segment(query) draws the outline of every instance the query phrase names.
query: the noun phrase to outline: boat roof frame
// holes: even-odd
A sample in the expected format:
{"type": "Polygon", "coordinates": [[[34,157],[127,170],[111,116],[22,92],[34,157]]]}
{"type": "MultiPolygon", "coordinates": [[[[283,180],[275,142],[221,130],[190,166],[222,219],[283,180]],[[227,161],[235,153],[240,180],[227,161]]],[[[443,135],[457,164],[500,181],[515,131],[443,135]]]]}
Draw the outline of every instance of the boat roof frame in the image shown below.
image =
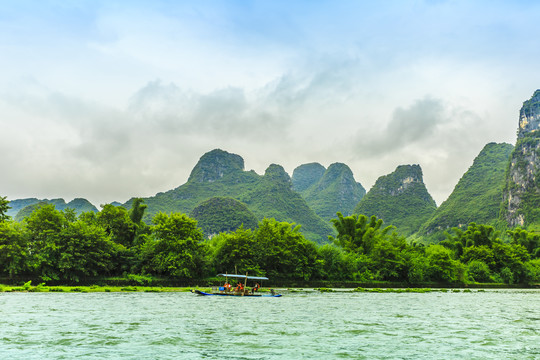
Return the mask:
{"type": "Polygon", "coordinates": [[[265,277],[250,276],[238,274],[218,274],[217,276],[234,278],[238,278],[252,280],[269,280],[269,278],[265,277]]]}

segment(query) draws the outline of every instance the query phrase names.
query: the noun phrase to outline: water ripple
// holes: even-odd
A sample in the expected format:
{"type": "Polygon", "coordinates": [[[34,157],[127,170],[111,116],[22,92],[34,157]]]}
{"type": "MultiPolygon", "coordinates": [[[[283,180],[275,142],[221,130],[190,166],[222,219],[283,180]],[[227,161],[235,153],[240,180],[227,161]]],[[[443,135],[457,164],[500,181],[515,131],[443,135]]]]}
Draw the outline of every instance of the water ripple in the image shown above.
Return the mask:
{"type": "Polygon", "coordinates": [[[91,293],[81,294],[59,293],[0,293],[0,347],[2,358],[19,359],[119,359],[305,359],[445,359],[536,359],[540,356],[539,335],[540,308],[538,302],[540,290],[501,290],[469,293],[337,293],[316,294],[292,293],[280,298],[233,298],[201,297],[184,293],[91,293]]]}

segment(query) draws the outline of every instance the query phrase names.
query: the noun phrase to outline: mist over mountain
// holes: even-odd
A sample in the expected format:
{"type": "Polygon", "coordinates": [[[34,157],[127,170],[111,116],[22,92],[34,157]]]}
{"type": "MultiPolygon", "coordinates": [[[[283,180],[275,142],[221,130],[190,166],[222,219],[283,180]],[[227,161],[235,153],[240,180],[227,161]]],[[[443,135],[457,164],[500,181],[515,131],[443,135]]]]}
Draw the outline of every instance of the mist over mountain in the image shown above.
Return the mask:
{"type": "MultiPolygon", "coordinates": [[[[356,181],[350,168],[345,163],[333,163],[327,168],[316,162],[301,165],[294,168],[292,179],[280,164],[270,164],[263,175],[245,170],[244,159],[239,155],[216,149],[203,154],[192,170],[187,182],[175,188],[143,199],[147,205],[144,221],[150,223],[157,212],[182,212],[197,218],[207,234],[234,229],[243,224],[246,228],[253,228],[255,223],[266,217],[301,225],[301,230],[307,238],[323,244],[334,231],[329,222],[337,213],[375,215],[387,224],[396,226],[400,234],[414,235],[427,241],[438,241],[444,238],[444,232],[453,227],[462,227],[472,222],[495,225],[500,228],[520,226],[531,229],[540,229],[540,111],[540,90],[536,90],[530,99],[524,102],[519,114],[518,138],[515,147],[505,143],[489,143],[480,152],[458,182],[449,197],[437,208],[423,181],[421,165],[400,165],[390,174],[379,177],[367,194],[362,185],[356,181]]],[[[86,211],[97,212],[97,208],[85,199],[77,198],[67,203],[62,199],[46,199],[29,198],[10,201],[7,215],[21,220],[41,203],[54,204],[59,211],[70,207],[79,214],[86,211]]],[[[121,206],[130,207],[134,198],[121,206]]]]}

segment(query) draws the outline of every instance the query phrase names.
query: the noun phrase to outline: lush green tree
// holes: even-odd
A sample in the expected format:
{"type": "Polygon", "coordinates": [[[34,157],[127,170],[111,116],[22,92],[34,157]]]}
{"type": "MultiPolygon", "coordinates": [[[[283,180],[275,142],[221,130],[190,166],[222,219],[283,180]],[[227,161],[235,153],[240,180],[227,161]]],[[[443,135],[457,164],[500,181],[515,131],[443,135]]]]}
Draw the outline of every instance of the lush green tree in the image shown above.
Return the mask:
{"type": "Polygon", "coordinates": [[[25,274],[29,271],[28,264],[28,259],[29,255],[28,248],[28,240],[26,234],[26,230],[22,224],[14,222],[0,221],[0,273],[9,275],[11,278],[15,275],[25,274]]]}
{"type": "Polygon", "coordinates": [[[520,283],[525,280],[526,274],[525,263],[530,260],[530,256],[525,247],[518,244],[506,244],[502,243],[500,244],[494,244],[493,248],[493,252],[497,270],[499,270],[501,276],[506,283],[520,283]]]}
{"type": "Polygon", "coordinates": [[[32,239],[41,239],[50,234],[51,235],[58,234],[67,224],[64,213],[60,211],[56,210],[55,206],[51,204],[46,204],[44,203],[37,207],[25,220],[32,239]]]}
{"type": "Polygon", "coordinates": [[[251,229],[244,229],[242,226],[234,232],[228,233],[222,233],[213,237],[209,243],[212,252],[213,266],[218,273],[232,273],[236,270],[241,274],[248,273],[255,276],[262,275],[258,262],[260,257],[259,255],[261,251],[259,244],[256,242],[254,234],[251,229]]]}
{"type": "Polygon", "coordinates": [[[255,233],[255,238],[258,245],[262,250],[259,255],[258,263],[261,269],[269,276],[273,278],[308,279],[312,276],[312,269],[317,263],[317,253],[315,244],[305,239],[300,231],[300,227],[290,223],[284,222],[279,222],[274,219],[269,219],[265,218],[259,224],[259,226],[255,233]]]}
{"type": "Polygon", "coordinates": [[[7,197],[4,197],[0,196],[0,222],[2,222],[10,219],[11,218],[7,215],[7,211],[10,209],[9,202],[7,199],[7,197]]]}
{"type": "Polygon", "coordinates": [[[429,278],[430,274],[429,273],[430,267],[429,262],[425,254],[425,249],[422,247],[408,249],[407,253],[408,257],[407,276],[407,281],[411,284],[420,284],[430,280],[429,278]]]}
{"type": "Polygon", "coordinates": [[[318,247],[318,259],[322,262],[320,268],[320,272],[319,276],[324,279],[349,280],[354,272],[355,272],[354,265],[349,259],[346,252],[340,247],[333,244],[326,244],[318,247]]]}
{"type": "Polygon", "coordinates": [[[115,206],[111,204],[107,204],[103,206],[103,208],[97,215],[97,222],[104,228],[106,232],[116,243],[121,244],[127,248],[132,246],[136,235],[137,227],[135,223],[133,223],[127,210],[120,206],[115,206]]]}
{"type": "Polygon", "coordinates": [[[135,198],[132,203],[132,206],[129,212],[129,216],[131,220],[134,224],[138,224],[141,223],[145,210],[147,206],[148,205],[144,204],[144,199],[140,198],[135,198]]]}
{"type": "Polygon", "coordinates": [[[106,274],[113,268],[112,258],[117,249],[115,243],[110,240],[103,228],[95,224],[90,224],[81,220],[73,220],[73,213],[68,210],[66,220],[66,213],[56,210],[54,205],[45,204],[34,210],[26,220],[26,226],[28,230],[29,242],[29,250],[31,257],[29,265],[44,279],[79,281],[82,277],[106,274]]]}
{"type": "Polygon", "coordinates": [[[488,265],[484,262],[480,260],[473,260],[467,264],[467,273],[470,280],[477,282],[488,282],[492,281],[491,276],[491,271],[488,265]]]}
{"type": "Polygon", "coordinates": [[[65,208],[65,209],[61,211],[63,212],[65,220],[70,223],[72,223],[76,221],[77,219],[77,213],[75,209],[71,208],[65,208]]]}
{"type": "Polygon", "coordinates": [[[540,282],[540,259],[536,258],[538,259],[535,259],[525,263],[525,281],[530,284],[536,284],[540,282]]]}
{"type": "Polygon", "coordinates": [[[374,245],[379,239],[383,237],[394,228],[390,225],[382,229],[383,221],[375,216],[368,217],[364,215],[353,214],[353,215],[344,217],[341,213],[337,213],[338,218],[331,221],[338,233],[336,238],[330,237],[329,239],[339,246],[348,251],[359,253],[364,253],[368,254],[372,249],[374,245]]]}
{"type": "Polygon", "coordinates": [[[494,227],[492,226],[473,223],[470,223],[465,231],[456,227],[449,233],[445,233],[447,239],[440,244],[454,250],[456,258],[460,258],[467,247],[480,246],[491,248],[493,244],[502,242],[499,238],[500,232],[496,231],[494,227]]]}
{"type": "Polygon", "coordinates": [[[390,236],[384,237],[378,240],[374,245],[370,255],[374,266],[373,271],[376,275],[376,278],[380,280],[399,281],[403,281],[407,280],[407,260],[404,251],[407,246],[405,239],[395,233],[390,236]]]}
{"type": "Polygon", "coordinates": [[[153,219],[154,225],[152,229],[152,233],[156,241],[145,246],[146,250],[151,256],[150,264],[152,269],[146,269],[155,273],[182,278],[200,278],[204,274],[206,267],[205,248],[202,231],[197,226],[197,222],[184,214],[174,213],[168,215],[164,213],[157,213],[153,219]]]}
{"type": "Polygon", "coordinates": [[[472,261],[480,261],[485,264],[491,269],[495,270],[497,266],[493,251],[494,250],[484,244],[480,246],[474,246],[465,248],[462,256],[461,257],[461,261],[466,264],[472,261]]]}
{"type": "Polygon", "coordinates": [[[114,268],[113,257],[119,245],[110,240],[102,228],[94,225],[90,225],[81,221],[77,221],[68,224],[60,233],[56,239],[55,248],[50,247],[46,250],[53,251],[52,258],[57,259],[56,269],[53,273],[60,278],[78,282],[82,277],[91,276],[106,275],[114,268]]]}
{"type": "Polygon", "coordinates": [[[439,245],[432,245],[426,248],[426,254],[429,266],[428,273],[428,278],[433,281],[449,283],[454,283],[460,280],[460,262],[453,260],[451,251],[443,246],[439,245]]]}
{"type": "Polygon", "coordinates": [[[517,229],[507,231],[507,233],[511,238],[513,244],[521,245],[527,249],[532,258],[540,258],[540,234],[526,231],[520,228],[515,228],[517,229]]]}

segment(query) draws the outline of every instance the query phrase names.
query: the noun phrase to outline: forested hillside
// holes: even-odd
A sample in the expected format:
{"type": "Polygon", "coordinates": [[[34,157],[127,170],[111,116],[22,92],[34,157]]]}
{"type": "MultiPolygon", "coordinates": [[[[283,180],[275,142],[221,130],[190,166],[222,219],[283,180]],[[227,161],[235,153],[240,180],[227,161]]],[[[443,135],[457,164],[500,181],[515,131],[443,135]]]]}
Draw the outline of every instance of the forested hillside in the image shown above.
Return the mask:
{"type": "Polygon", "coordinates": [[[494,143],[488,143],[481,151],[465,174],[463,175],[446,201],[444,201],[429,220],[421,226],[419,234],[432,241],[445,240],[444,232],[453,227],[463,227],[472,222],[487,224],[493,224],[499,219],[499,206],[502,198],[506,168],[514,146],[504,143],[500,144],[494,143]]]}
{"type": "Polygon", "coordinates": [[[359,202],[354,211],[357,214],[363,214],[369,216],[374,215],[381,219],[387,224],[396,226],[400,232],[405,235],[409,235],[415,233],[420,227],[436,210],[436,204],[427,190],[423,182],[423,176],[422,171],[419,165],[403,165],[397,167],[393,173],[380,177],[363,199],[359,202]]]}
{"type": "Polygon", "coordinates": [[[206,237],[218,234],[224,232],[236,231],[241,226],[246,229],[255,229],[258,223],[258,220],[245,204],[232,198],[220,197],[214,197],[200,203],[189,215],[196,220],[198,225],[202,230],[206,237]]]}

